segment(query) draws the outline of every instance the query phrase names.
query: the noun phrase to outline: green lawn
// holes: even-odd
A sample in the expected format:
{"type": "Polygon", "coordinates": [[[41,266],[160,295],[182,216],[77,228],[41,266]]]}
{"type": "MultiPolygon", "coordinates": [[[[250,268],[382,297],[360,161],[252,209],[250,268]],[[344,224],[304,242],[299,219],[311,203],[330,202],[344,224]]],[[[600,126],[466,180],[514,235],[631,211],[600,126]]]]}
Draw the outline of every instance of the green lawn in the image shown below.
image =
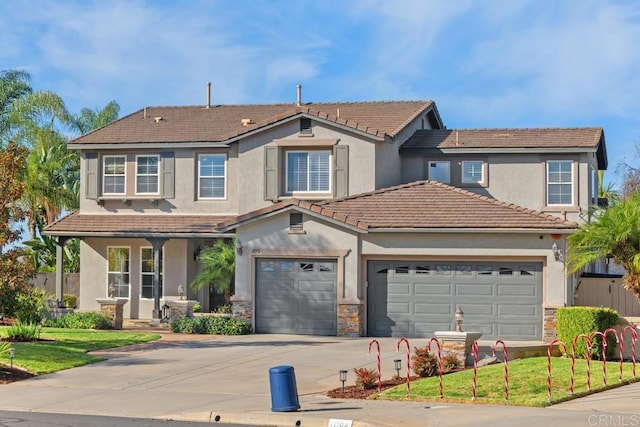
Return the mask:
{"type": "MultiPolygon", "coordinates": [[[[14,366],[18,366],[37,374],[44,374],[105,360],[101,357],[88,355],[87,352],[103,349],[112,348],[158,340],[160,336],[155,334],[115,331],[104,331],[73,329],[43,328],[40,338],[48,341],[44,341],[20,343],[11,343],[15,350],[14,366]]],[[[6,327],[0,327],[0,336],[6,336],[6,327]]],[[[9,365],[9,357],[0,357],[0,361],[9,365]]]]}
{"type": "MultiPolygon", "coordinates": [[[[545,406],[549,404],[547,398],[547,357],[536,357],[511,361],[508,365],[509,375],[509,400],[505,402],[504,387],[504,364],[492,365],[478,369],[476,403],[507,404],[530,406],[545,406]]],[[[588,394],[586,383],[586,360],[577,359],[575,365],[575,382],[573,395],[569,394],[571,363],[571,358],[552,358],[552,404],[588,394]]],[[[603,384],[603,364],[599,361],[591,361],[591,393],[624,384],[637,381],[632,375],[632,363],[623,363],[623,382],[619,383],[619,362],[607,361],[607,388],[603,384]]],[[[443,393],[445,401],[471,402],[473,377],[473,368],[443,376],[443,393]]],[[[439,400],[438,377],[432,377],[412,382],[410,399],[439,400]]],[[[407,399],[407,389],[405,384],[383,392],[377,399],[407,399]]],[[[640,362],[636,371],[640,375],[640,362]]]]}

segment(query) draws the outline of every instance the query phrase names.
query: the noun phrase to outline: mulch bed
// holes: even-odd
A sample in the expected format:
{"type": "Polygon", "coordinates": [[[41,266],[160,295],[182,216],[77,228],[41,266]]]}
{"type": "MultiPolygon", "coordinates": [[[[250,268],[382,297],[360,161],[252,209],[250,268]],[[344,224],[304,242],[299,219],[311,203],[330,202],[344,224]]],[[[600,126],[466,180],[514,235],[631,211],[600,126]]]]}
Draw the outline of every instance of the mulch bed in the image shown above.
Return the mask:
{"type": "Polygon", "coordinates": [[[36,375],[32,373],[19,368],[13,367],[13,368],[8,365],[0,364],[0,384],[5,384],[26,379],[36,376],[36,375]]]}
{"type": "MultiPolygon", "coordinates": [[[[373,394],[377,394],[377,384],[371,389],[360,389],[353,385],[344,387],[344,394],[341,387],[328,391],[327,396],[332,398],[353,399],[367,399],[373,394]]],[[[382,381],[381,384],[381,391],[383,391],[401,384],[406,384],[406,377],[382,381]]],[[[419,377],[411,377],[411,381],[417,380],[419,377]]]]}

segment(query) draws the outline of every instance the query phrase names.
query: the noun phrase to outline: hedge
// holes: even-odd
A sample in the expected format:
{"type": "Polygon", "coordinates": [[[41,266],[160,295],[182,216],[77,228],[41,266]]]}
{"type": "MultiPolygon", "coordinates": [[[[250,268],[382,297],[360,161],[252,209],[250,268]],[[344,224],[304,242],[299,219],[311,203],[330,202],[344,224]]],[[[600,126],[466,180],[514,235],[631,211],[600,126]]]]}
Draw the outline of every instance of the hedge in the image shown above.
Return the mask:
{"type": "MultiPolygon", "coordinates": [[[[596,331],[604,332],[606,329],[615,327],[619,319],[619,315],[615,310],[608,308],[586,307],[576,307],[560,307],[557,312],[557,326],[558,338],[567,345],[567,351],[571,354],[574,337],[583,334],[589,335],[596,331]]],[[[591,358],[596,359],[602,359],[602,347],[601,338],[597,336],[592,339],[591,358]]],[[[607,359],[615,357],[616,340],[613,334],[607,334],[607,359]]],[[[577,340],[576,349],[576,356],[584,357],[586,350],[586,339],[582,338],[577,340]]]]}
{"type": "Polygon", "coordinates": [[[114,325],[113,319],[107,314],[100,312],[83,312],[79,313],[68,313],[58,317],[45,320],[44,326],[51,327],[77,329],[113,329],[114,325]]]}
{"type": "Polygon", "coordinates": [[[243,319],[237,319],[229,317],[215,316],[205,316],[191,317],[183,316],[172,319],[171,324],[171,330],[176,333],[195,334],[235,335],[243,335],[251,333],[252,329],[250,323],[243,319]]]}

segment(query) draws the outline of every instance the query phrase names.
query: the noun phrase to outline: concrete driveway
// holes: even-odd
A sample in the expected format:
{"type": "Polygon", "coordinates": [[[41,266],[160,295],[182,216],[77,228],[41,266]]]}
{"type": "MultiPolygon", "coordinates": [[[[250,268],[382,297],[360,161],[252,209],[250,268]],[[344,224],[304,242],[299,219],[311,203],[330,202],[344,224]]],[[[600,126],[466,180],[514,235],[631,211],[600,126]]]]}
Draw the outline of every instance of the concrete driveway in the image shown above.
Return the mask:
{"type": "MultiPolygon", "coordinates": [[[[446,404],[439,402],[396,402],[328,399],[323,392],[340,386],[338,371],[346,368],[349,372],[348,384],[354,384],[353,367],[375,367],[376,355],[367,353],[369,338],[348,338],[266,335],[250,335],[237,337],[189,337],[189,341],[168,341],[127,349],[102,352],[110,358],[103,362],[64,371],[0,387],[0,410],[9,410],[122,416],[268,425],[328,426],[330,419],[354,420],[353,426],[374,425],[378,426],[469,425],[490,422],[492,426],[527,425],[550,423],[570,426],[607,425],[617,421],[628,423],[614,425],[640,425],[640,410],[636,409],[640,391],[640,383],[548,408],[524,408],[503,406],[446,404]],[[302,410],[294,413],[271,412],[268,369],[278,365],[294,365],[302,410]]],[[[381,339],[383,379],[393,376],[393,359],[406,357],[404,353],[399,355],[395,352],[397,339],[381,339]]],[[[427,340],[415,340],[411,345],[422,346],[427,340]]]]}

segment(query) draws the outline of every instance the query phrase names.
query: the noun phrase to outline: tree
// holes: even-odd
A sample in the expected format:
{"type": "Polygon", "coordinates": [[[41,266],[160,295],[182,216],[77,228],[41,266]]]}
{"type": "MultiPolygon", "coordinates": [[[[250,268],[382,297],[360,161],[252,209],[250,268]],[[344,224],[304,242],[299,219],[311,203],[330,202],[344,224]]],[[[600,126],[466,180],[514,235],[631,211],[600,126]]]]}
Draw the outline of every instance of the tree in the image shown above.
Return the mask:
{"type": "Polygon", "coordinates": [[[22,218],[24,213],[18,202],[22,195],[23,185],[19,178],[25,167],[26,162],[27,150],[9,141],[5,148],[0,148],[0,315],[7,316],[14,316],[19,308],[19,296],[28,293],[30,288],[28,283],[34,274],[34,268],[29,257],[25,256],[22,249],[15,246],[21,235],[20,230],[16,228],[16,223],[22,218]]]}
{"type": "Polygon", "coordinates": [[[591,263],[608,256],[612,256],[615,262],[623,266],[627,272],[623,279],[623,285],[627,290],[631,290],[638,299],[640,299],[640,193],[635,193],[607,209],[599,209],[590,222],[581,225],[575,234],[570,236],[568,242],[568,256],[567,260],[569,273],[574,273],[591,263]]]}
{"type": "Polygon", "coordinates": [[[208,286],[212,285],[217,292],[226,294],[231,291],[235,276],[235,240],[218,239],[214,245],[205,248],[199,253],[198,260],[201,267],[201,271],[191,284],[191,288],[196,291],[208,286]]]}
{"type": "Polygon", "coordinates": [[[71,124],[72,118],[66,110],[63,99],[51,91],[34,91],[30,84],[30,75],[23,70],[5,70],[0,72],[0,148],[10,140],[22,145],[28,145],[33,138],[32,131],[43,123],[48,123],[53,126],[56,119],[65,125],[71,124]]]}
{"type": "Polygon", "coordinates": [[[73,127],[82,134],[89,132],[100,127],[104,126],[113,121],[117,120],[119,116],[120,108],[119,104],[114,100],[112,100],[101,109],[97,109],[93,110],[89,108],[83,108],[79,114],[73,118],[73,127]]]}

